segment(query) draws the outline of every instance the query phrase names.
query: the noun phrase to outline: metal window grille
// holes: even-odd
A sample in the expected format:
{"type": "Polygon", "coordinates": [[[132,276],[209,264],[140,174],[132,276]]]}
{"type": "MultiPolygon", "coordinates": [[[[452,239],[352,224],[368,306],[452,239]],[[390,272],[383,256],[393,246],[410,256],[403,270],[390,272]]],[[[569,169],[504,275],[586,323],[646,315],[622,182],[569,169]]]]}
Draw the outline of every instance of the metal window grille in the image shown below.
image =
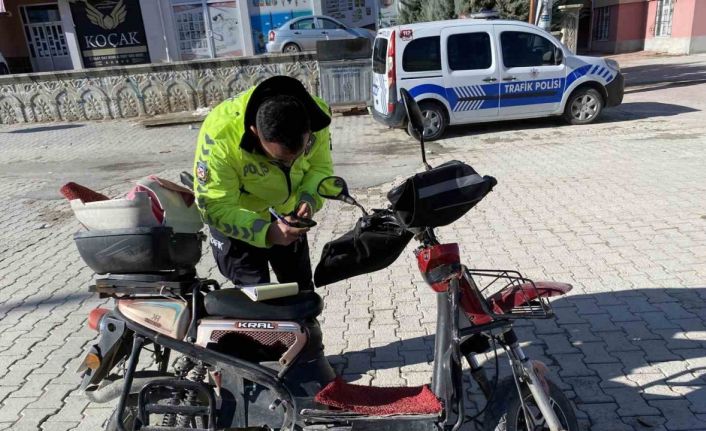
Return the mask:
{"type": "Polygon", "coordinates": [[[609,37],[610,23],[610,7],[602,7],[594,10],[594,31],[593,36],[594,40],[602,41],[606,41],[609,37]]]}
{"type": "Polygon", "coordinates": [[[674,0],[658,0],[656,17],[655,32],[655,36],[670,36],[672,28],[672,21],[674,6],[674,0]]]}
{"type": "Polygon", "coordinates": [[[32,56],[36,58],[47,58],[68,55],[68,48],[62,27],[61,21],[58,20],[58,11],[53,10],[50,6],[41,6],[47,8],[46,10],[35,7],[30,14],[25,7],[22,7],[22,17],[29,49],[32,56]]]}
{"type": "Polygon", "coordinates": [[[193,50],[203,49],[207,47],[206,32],[202,10],[193,11],[180,12],[176,13],[177,29],[179,37],[179,45],[181,53],[192,53],[193,50]]]}

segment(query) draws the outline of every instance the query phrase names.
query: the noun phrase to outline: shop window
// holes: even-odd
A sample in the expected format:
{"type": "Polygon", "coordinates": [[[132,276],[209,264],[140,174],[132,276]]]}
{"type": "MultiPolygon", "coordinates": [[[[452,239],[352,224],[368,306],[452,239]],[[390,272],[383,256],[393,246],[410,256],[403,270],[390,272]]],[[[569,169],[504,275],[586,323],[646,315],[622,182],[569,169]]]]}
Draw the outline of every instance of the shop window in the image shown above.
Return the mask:
{"type": "Polygon", "coordinates": [[[177,41],[181,60],[187,60],[220,57],[239,56],[243,54],[243,46],[241,38],[240,15],[236,1],[194,0],[171,0],[176,30],[177,41]]]}
{"type": "Polygon", "coordinates": [[[602,7],[594,9],[594,26],[593,39],[599,41],[607,41],[609,37],[610,21],[610,11],[611,7],[602,7]]]}

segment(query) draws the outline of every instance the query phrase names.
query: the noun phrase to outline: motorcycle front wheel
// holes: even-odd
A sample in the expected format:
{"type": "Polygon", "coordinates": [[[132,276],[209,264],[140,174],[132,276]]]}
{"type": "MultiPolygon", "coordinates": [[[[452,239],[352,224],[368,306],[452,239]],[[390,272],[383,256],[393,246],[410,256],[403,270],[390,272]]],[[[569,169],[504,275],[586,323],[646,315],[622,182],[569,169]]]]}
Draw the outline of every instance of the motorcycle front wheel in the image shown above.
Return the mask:
{"type": "MultiPolygon", "coordinates": [[[[498,386],[494,396],[486,410],[483,421],[484,431],[550,431],[528,388],[526,384],[522,386],[523,399],[528,409],[533,422],[532,426],[527,426],[520,399],[514,380],[510,377],[503,380],[498,386]]],[[[550,402],[564,430],[569,431],[579,431],[578,422],[573,408],[569,400],[552,380],[546,379],[548,385],[550,402]]]]}

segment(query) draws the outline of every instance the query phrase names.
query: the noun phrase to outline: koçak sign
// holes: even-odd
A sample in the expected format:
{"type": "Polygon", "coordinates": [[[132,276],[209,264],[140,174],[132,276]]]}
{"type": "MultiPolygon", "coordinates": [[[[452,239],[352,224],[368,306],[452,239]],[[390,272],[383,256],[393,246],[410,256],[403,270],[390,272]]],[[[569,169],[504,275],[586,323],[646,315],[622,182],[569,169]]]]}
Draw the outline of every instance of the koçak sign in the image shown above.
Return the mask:
{"type": "Polygon", "coordinates": [[[149,63],[150,61],[140,6],[138,0],[70,0],[71,11],[83,60],[84,67],[98,67],[116,65],[125,65],[149,63]]]}

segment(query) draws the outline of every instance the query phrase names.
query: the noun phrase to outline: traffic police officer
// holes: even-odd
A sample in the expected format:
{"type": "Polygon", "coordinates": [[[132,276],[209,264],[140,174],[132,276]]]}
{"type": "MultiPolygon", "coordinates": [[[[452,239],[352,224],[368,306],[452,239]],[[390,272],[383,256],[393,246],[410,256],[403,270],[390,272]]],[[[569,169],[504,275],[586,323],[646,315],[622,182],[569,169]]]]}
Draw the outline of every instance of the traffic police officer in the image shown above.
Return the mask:
{"type": "Polygon", "coordinates": [[[194,188],[197,204],[204,220],[210,229],[212,250],[219,269],[223,275],[237,284],[243,285],[270,282],[268,261],[280,282],[297,282],[301,291],[313,288],[306,229],[289,226],[297,218],[311,218],[324,204],[317,192],[319,181],[333,173],[329,133],[330,109],[322,99],[309,94],[298,80],[284,76],[275,76],[216,106],[204,121],[199,134],[194,164],[194,188]],[[270,208],[279,215],[288,214],[283,220],[273,217],[270,208]]]}

